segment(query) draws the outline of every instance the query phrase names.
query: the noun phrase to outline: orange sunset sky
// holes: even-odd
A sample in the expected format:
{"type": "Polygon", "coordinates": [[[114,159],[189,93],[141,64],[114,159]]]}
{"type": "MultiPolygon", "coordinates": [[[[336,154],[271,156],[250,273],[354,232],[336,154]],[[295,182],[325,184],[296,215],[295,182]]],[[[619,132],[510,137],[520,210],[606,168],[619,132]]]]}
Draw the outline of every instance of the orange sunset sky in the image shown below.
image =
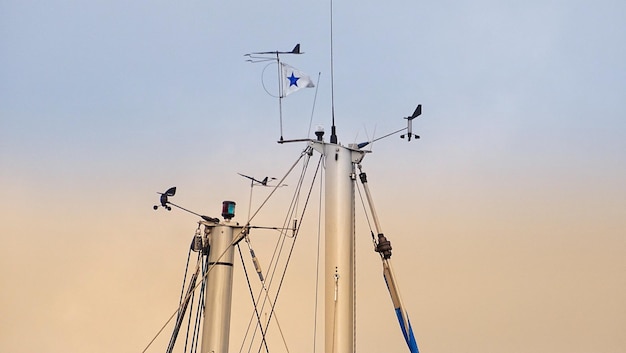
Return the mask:
{"type": "MultiPolygon", "coordinates": [[[[376,142],[363,162],[384,231],[394,246],[393,264],[420,349],[422,353],[475,352],[617,353],[626,350],[626,5],[623,1],[425,1],[335,1],[333,30],[335,115],[340,143],[346,144],[378,137],[406,126],[405,118],[421,102],[424,114],[412,124],[421,139],[407,143],[396,135],[376,142]]],[[[245,63],[244,53],[290,49],[299,42],[305,55],[285,57],[287,63],[309,74],[318,87],[287,96],[282,107],[284,138],[307,138],[310,124],[330,130],[330,15],[328,2],[98,1],[0,1],[0,352],[142,352],[177,306],[189,243],[197,227],[196,218],[179,210],[152,210],[160,192],[173,185],[179,188],[173,202],[205,215],[218,216],[223,199],[237,201],[237,221],[245,222],[250,196],[250,182],[236,174],[282,177],[305,145],[275,143],[280,135],[278,102],[264,91],[275,89],[276,66],[245,63]]],[[[357,352],[407,352],[381,274],[378,257],[371,249],[369,229],[357,200],[357,352]]],[[[322,337],[313,338],[317,204],[314,197],[286,277],[277,312],[290,352],[323,351],[322,337]]],[[[231,351],[237,353],[251,310],[247,286],[236,258],[231,351]]],[[[295,174],[256,220],[259,225],[275,225],[296,183],[295,174]]],[[[253,231],[250,241],[265,266],[277,239],[275,231],[253,231]]],[[[164,352],[172,329],[170,324],[147,352],[164,352]]],[[[268,335],[271,351],[287,351],[275,330],[268,335]]],[[[270,190],[254,187],[252,206],[257,207],[270,190]]]]}

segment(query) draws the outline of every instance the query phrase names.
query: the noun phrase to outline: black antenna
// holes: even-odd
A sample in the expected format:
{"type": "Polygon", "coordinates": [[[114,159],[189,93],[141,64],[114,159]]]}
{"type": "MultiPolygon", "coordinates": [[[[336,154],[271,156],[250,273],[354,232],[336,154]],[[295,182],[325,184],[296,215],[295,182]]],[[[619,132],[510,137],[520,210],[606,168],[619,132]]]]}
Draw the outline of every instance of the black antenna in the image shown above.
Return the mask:
{"type": "Polygon", "coordinates": [[[331,75],[331,111],[332,123],[331,130],[330,143],[337,144],[336,128],[335,123],[335,117],[334,94],[334,69],[333,56],[334,58],[333,51],[333,2],[334,1],[330,0],[330,53],[331,75]]]}

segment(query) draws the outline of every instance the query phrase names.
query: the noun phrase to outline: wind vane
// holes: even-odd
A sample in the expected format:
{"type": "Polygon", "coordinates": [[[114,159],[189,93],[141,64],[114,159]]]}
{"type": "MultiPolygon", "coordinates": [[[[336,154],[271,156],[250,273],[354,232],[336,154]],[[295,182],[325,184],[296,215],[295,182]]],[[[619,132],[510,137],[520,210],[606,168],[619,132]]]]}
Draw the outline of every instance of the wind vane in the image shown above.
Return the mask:
{"type": "Polygon", "coordinates": [[[279,60],[279,54],[303,54],[305,53],[300,51],[300,45],[299,43],[290,51],[274,51],[254,52],[243,55],[250,58],[245,61],[254,63],[268,61],[279,60]],[[264,55],[276,55],[276,59],[268,57],[264,55]]]}
{"type": "Polygon", "coordinates": [[[279,104],[280,134],[279,144],[284,141],[283,133],[282,112],[282,99],[288,95],[303,88],[316,87],[309,76],[295,68],[282,62],[281,61],[280,55],[287,55],[291,54],[298,55],[305,53],[300,51],[300,45],[299,43],[290,51],[265,51],[248,53],[244,55],[248,58],[246,61],[251,63],[270,62],[264,67],[263,72],[270,65],[276,62],[278,67],[278,96],[275,96],[266,89],[263,83],[264,90],[270,95],[278,98],[279,104]]]}
{"type": "MultiPolygon", "coordinates": [[[[250,176],[245,175],[240,173],[236,173],[239,175],[243,177],[247,178],[251,180],[251,185],[256,185],[253,183],[257,183],[258,185],[267,186],[268,180],[271,179],[267,176],[262,180],[258,180],[250,176]]],[[[272,177],[271,180],[276,180],[276,178],[272,177]]]]}
{"type": "MultiPolygon", "coordinates": [[[[412,136],[418,139],[421,137],[412,133],[412,120],[421,115],[421,104],[419,104],[412,115],[404,118],[407,119],[407,140],[410,141],[412,136]]],[[[405,136],[404,134],[399,137],[404,138],[405,136]]]]}
{"type": "Polygon", "coordinates": [[[202,215],[175,204],[169,201],[169,197],[173,197],[176,192],[176,187],[172,187],[168,189],[163,193],[157,192],[160,196],[160,205],[154,205],[153,208],[155,211],[158,210],[159,206],[164,208],[169,211],[171,211],[171,206],[174,206],[182,210],[192,214],[200,217],[204,220],[208,222],[214,223],[218,223],[220,219],[202,215]]]}
{"type": "Polygon", "coordinates": [[[407,141],[411,141],[411,138],[419,139],[421,137],[412,133],[412,122],[416,117],[420,116],[422,112],[422,107],[419,103],[412,115],[404,118],[407,120],[407,127],[400,129],[380,137],[375,139],[357,144],[357,147],[360,149],[374,142],[385,138],[400,132],[407,130],[407,133],[400,136],[403,140],[407,135],[407,141]]]}

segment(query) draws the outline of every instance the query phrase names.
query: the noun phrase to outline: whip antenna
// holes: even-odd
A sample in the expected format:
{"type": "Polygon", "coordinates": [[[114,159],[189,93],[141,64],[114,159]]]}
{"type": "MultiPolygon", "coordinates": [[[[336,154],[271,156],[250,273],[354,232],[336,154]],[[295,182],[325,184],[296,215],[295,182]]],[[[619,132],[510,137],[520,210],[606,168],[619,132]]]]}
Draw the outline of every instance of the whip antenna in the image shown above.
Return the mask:
{"type": "Polygon", "coordinates": [[[330,0],[330,54],[331,76],[331,112],[332,122],[331,131],[330,142],[336,144],[337,142],[335,119],[334,93],[334,69],[333,56],[334,58],[333,51],[333,2],[334,1],[330,0]]]}

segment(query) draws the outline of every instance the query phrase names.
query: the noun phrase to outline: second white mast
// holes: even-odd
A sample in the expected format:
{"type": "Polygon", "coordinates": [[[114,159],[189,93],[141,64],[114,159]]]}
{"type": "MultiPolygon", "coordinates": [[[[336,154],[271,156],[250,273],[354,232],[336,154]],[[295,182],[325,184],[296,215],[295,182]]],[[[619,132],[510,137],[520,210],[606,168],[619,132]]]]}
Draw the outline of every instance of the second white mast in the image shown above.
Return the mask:
{"type": "Polygon", "coordinates": [[[354,226],[355,222],[354,205],[355,182],[356,178],[355,164],[360,162],[364,155],[363,151],[345,147],[338,144],[317,141],[310,144],[314,149],[324,155],[325,159],[325,267],[324,275],[325,291],[325,353],[353,353],[355,348],[354,301],[354,284],[355,280],[354,267],[354,226]]]}

